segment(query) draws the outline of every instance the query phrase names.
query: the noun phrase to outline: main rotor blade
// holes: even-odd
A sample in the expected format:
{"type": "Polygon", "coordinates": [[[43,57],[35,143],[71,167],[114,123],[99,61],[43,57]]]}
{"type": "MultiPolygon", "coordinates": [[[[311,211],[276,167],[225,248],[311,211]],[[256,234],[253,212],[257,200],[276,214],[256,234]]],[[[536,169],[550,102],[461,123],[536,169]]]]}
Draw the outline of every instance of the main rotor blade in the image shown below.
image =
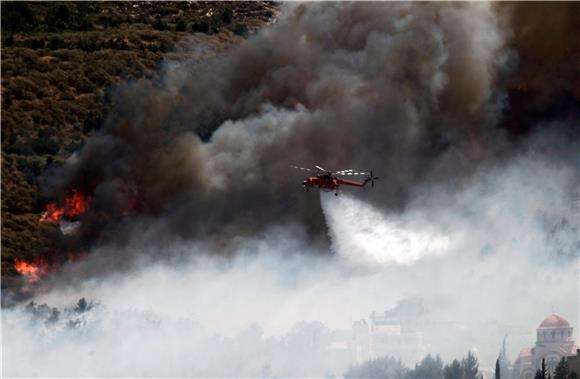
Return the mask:
{"type": "Polygon", "coordinates": [[[345,171],[340,171],[335,173],[339,175],[343,175],[363,176],[363,175],[365,176],[369,175],[369,173],[363,172],[345,171]]]}
{"type": "Polygon", "coordinates": [[[324,172],[328,172],[329,171],[317,165],[313,166],[315,167],[319,170],[324,172]]]}
{"type": "Polygon", "coordinates": [[[315,171],[313,170],[308,168],[300,167],[292,165],[290,167],[297,169],[306,171],[311,172],[315,171]]]}

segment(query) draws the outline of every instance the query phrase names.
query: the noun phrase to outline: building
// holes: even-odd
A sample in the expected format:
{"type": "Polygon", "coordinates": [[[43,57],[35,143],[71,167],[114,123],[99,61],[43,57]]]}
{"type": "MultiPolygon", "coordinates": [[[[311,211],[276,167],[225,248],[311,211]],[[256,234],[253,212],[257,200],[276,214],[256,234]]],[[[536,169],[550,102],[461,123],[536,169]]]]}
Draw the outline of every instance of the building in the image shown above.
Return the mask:
{"type": "Polygon", "coordinates": [[[544,319],[537,329],[537,339],[534,347],[522,349],[514,364],[514,377],[522,379],[533,379],[536,371],[541,365],[543,358],[548,369],[552,374],[556,366],[562,357],[567,357],[576,353],[576,347],[573,335],[573,328],[566,319],[556,314],[552,314],[544,319]]]}
{"type": "Polygon", "coordinates": [[[419,361],[423,355],[422,346],[422,333],[414,328],[406,328],[404,322],[398,317],[394,317],[388,314],[378,315],[373,313],[370,318],[371,322],[370,327],[370,353],[372,357],[392,356],[401,358],[403,362],[410,364],[419,361]]]}
{"type": "Polygon", "coordinates": [[[359,364],[370,359],[370,340],[369,329],[368,324],[366,320],[355,321],[352,328],[351,361],[355,363],[359,364]]]}
{"type": "Polygon", "coordinates": [[[392,309],[379,314],[374,312],[370,315],[368,324],[365,320],[354,322],[352,332],[351,356],[354,363],[360,363],[370,358],[376,358],[387,356],[399,358],[407,365],[412,365],[420,360],[426,354],[421,327],[425,312],[421,300],[402,300],[392,309]]]}

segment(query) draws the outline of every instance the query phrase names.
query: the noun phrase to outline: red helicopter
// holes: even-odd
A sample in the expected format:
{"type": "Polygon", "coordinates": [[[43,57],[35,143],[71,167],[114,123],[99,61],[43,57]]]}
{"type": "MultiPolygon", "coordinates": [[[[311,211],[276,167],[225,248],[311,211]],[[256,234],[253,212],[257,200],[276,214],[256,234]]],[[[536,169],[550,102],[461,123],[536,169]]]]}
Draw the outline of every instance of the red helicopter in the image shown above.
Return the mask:
{"type": "Polygon", "coordinates": [[[379,177],[374,177],[371,170],[370,173],[362,172],[357,172],[351,169],[332,172],[317,165],[314,166],[318,171],[307,168],[300,167],[292,165],[291,167],[293,168],[310,172],[318,172],[317,176],[309,177],[303,181],[303,186],[306,191],[309,191],[309,189],[317,187],[321,190],[326,192],[335,191],[335,196],[338,196],[338,190],[341,185],[360,187],[364,188],[369,181],[374,188],[374,181],[379,179],[379,177]],[[366,174],[365,180],[361,182],[353,180],[345,179],[341,178],[341,176],[361,176],[366,174]]]}

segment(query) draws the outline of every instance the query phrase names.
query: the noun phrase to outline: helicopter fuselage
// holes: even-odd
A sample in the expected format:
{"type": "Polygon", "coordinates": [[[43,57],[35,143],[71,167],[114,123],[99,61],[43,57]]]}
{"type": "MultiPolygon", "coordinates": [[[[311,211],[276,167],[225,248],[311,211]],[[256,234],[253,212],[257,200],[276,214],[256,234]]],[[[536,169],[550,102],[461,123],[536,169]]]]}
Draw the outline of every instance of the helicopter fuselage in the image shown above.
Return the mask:
{"type": "Polygon", "coordinates": [[[317,176],[308,178],[303,181],[303,186],[307,189],[314,188],[318,188],[324,191],[332,191],[338,189],[339,185],[338,179],[330,175],[321,175],[317,176]]]}
{"type": "Polygon", "coordinates": [[[323,191],[329,192],[332,191],[337,191],[341,185],[345,185],[361,187],[365,186],[369,180],[365,178],[365,181],[361,182],[350,180],[338,178],[335,175],[324,174],[313,177],[306,178],[303,182],[303,187],[307,190],[313,188],[317,188],[323,191]]]}

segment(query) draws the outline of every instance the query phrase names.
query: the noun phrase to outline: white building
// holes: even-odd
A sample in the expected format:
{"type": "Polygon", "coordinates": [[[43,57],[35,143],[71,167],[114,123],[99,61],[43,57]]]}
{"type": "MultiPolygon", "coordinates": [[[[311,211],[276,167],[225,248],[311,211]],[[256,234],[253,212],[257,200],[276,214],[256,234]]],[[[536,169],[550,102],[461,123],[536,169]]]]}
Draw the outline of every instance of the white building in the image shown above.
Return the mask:
{"type": "Polygon", "coordinates": [[[361,363],[370,359],[370,338],[368,324],[366,320],[363,320],[354,322],[352,329],[352,333],[351,354],[353,363],[361,363]]]}
{"type": "Polygon", "coordinates": [[[360,363],[369,359],[389,356],[399,358],[406,364],[411,366],[423,358],[426,353],[426,349],[423,343],[423,337],[420,326],[424,313],[422,303],[414,301],[404,301],[399,303],[395,309],[379,314],[373,312],[370,316],[368,322],[364,320],[355,322],[353,328],[351,350],[353,363],[360,363]]]}
{"type": "Polygon", "coordinates": [[[573,333],[573,329],[567,320],[557,314],[552,314],[544,319],[537,329],[537,340],[534,347],[522,349],[514,364],[514,370],[515,378],[526,379],[532,379],[537,369],[541,367],[542,359],[545,359],[546,367],[553,373],[556,366],[562,357],[566,357],[575,354],[576,348],[573,333]]]}

